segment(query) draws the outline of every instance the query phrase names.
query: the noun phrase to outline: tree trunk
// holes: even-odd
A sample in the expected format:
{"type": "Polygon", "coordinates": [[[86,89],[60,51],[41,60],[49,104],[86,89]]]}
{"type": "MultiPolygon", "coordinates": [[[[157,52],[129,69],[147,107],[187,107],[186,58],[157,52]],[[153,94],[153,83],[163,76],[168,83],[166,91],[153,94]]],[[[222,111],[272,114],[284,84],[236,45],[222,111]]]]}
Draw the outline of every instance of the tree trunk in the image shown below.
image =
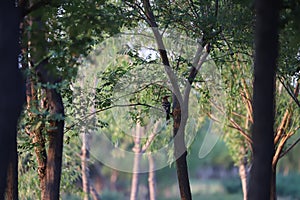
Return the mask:
{"type": "MultiPolygon", "coordinates": [[[[84,195],[84,200],[89,200],[91,195],[95,197],[96,196],[92,194],[92,184],[90,179],[89,166],[90,150],[90,142],[92,138],[90,127],[90,126],[95,127],[96,118],[97,117],[93,116],[91,118],[86,120],[82,126],[82,130],[81,136],[82,140],[81,155],[81,160],[82,180],[82,185],[85,196],[84,195]]],[[[91,105],[90,108],[91,113],[95,113],[95,102],[90,103],[88,99],[87,102],[81,102],[81,106],[84,107],[89,108],[89,105],[91,105]]],[[[97,85],[98,81],[97,77],[94,77],[94,81],[93,88],[97,88],[97,85]]],[[[91,93],[94,97],[96,94],[96,90],[92,89],[91,93]]],[[[84,83],[82,79],[81,84],[81,88],[84,88],[84,83]]],[[[81,99],[84,99],[83,95],[81,99]]],[[[96,193],[95,189],[93,192],[96,193]]]]}
{"type": "MultiPolygon", "coordinates": [[[[40,126],[36,126],[36,128],[30,132],[30,136],[32,136],[33,140],[32,139],[33,144],[35,144],[34,150],[36,154],[37,160],[37,165],[38,163],[37,169],[40,185],[40,190],[45,192],[46,188],[46,176],[47,156],[45,144],[46,143],[44,135],[43,136],[44,119],[41,119],[41,124],[40,126]]],[[[29,111],[29,115],[34,117],[33,122],[38,116],[34,115],[36,114],[31,113],[32,110],[37,110],[41,109],[45,109],[44,105],[43,100],[41,100],[41,104],[39,106],[38,103],[36,85],[32,78],[33,77],[30,77],[28,82],[27,83],[27,93],[27,107],[29,111]]],[[[41,192],[41,199],[44,199],[44,192],[41,192]]]]}
{"type": "MultiPolygon", "coordinates": [[[[176,161],[177,176],[178,178],[180,192],[181,196],[181,200],[191,200],[192,198],[189,179],[188,168],[186,159],[187,153],[185,142],[185,138],[184,134],[186,122],[188,117],[184,115],[182,119],[182,111],[179,103],[175,94],[173,94],[173,127],[174,147],[174,154],[176,161]]],[[[183,108],[186,109],[188,108],[183,108]]]]}
{"type": "Polygon", "coordinates": [[[134,142],[135,144],[133,149],[134,155],[133,171],[132,178],[131,191],[130,200],[137,200],[138,198],[139,179],[140,161],[141,158],[140,151],[141,153],[140,140],[142,132],[142,128],[139,121],[136,125],[135,138],[134,142]]]}
{"type": "MultiPolygon", "coordinates": [[[[47,131],[48,140],[49,142],[47,154],[46,179],[46,189],[42,191],[42,195],[45,200],[55,200],[59,199],[60,187],[61,172],[63,149],[64,121],[64,107],[62,99],[61,94],[55,89],[44,88],[46,92],[46,97],[47,105],[50,115],[49,124],[51,125],[47,131]]],[[[36,72],[39,78],[39,81],[44,84],[53,84],[58,83],[61,79],[54,74],[47,68],[48,62],[48,58],[45,58],[36,68],[36,72]]]]}
{"type": "MultiPolygon", "coordinates": [[[[63,146],[64,124],[64,119],[53,119],[50,122],[50,129],[48,132],[48,138],[49,142],[47,162],[46,178],[47,180],[46,186],[46,190],[44,191],[45,199],[50,200],[59,200],[60,187],[61,171],[62,162],[63,146]]],[[[52,117],[56,118],[59,116],[62,118],[64,118],[64,108],[62,98],[60,94],[54,89],[47,89],[46,91],[47,95],[47,99],[52,117]]]]}
{"type": "Polygon", "coordinates": [[[248,179],[247,172],[247,162],[242,162],[239,166],[239,175],[241,180],[243,195],[243,199],[246,200],[247,200],[247,195],[248,197],[247,190],[247,177],[248,179]]]}
{"type": "MultiPolygon", "coordinates": [[[[47,157],[45,145],[45,140],[41,129],[39,127],[36,131],[35,129],[33,133],[34,135],[33,142],[36,146],[34,148],[37,158],[38,170],[38,174],[40,185],[40,189],[41,191],[45,191],[46,189],[46,177],[47,157]]],[[[41,195],[41,199],[45,199],[44,194],[46,193],[42,192],[41,195]]]]}
{"type": "Polygon", "coordinates": [[[84,200],[89,200],[90,198],[90,186],[89,169],[88,165],[89,153],[89,140],[88,136],[89,137],[87,132],[83,131],[82,134],[82,139],[81,158],[81,167],[82,179],[82,183],[84,195],[84,200]]]}
{"type": "Polygon", "coordinates": [[[12,144],[11,149],[9,163],[7,177],[6,198],[6,199],[11,200],[18,200],[18,162],[17,145],[17,141],[14,141],[13,146],[12,144]]]}
{"type": "Polygon", "coordinates": [[[6,187],[7,179],[8,162],[10,155],[11,148],[16,141],[16,137],[17,131],[16,132],[17,123],[22,107],[22,105],[25,99],[25,92],[23,89],[23,84],[21,75],[18,68],[19,40],[19,13],[14,1],[1,1],[0,6],[0,54],[1,58],[0,77],[0,89],[1,93],[0,98],[0,199],[4,199],[4,195],[6,187]]]}
{"type": "Polygon", "coordinates": [[[250,173],[249,192],[248,194],[249,200],[266,200],[270,199],[271,195],[270,193],[272,172],[272,161],[274,153],[274,109],[275,75],[278,53],[278,27],[279,5],[279,0],[259,0],[255,1],[256,11],[256,18],[255,49],[254,77],[253,92],[253,120],[254,120],[252,136],[253,140],[253,164],[250,173]]]}
{"type": "Polygon", "coordinates": [[[155,169],[155,162],[154,158],[151,154],[151,153],[148,154],[149,170],[148,180],[149,190],[149,194],[150,200],[156,200],[156,186],[155,169]]]}
{"type": "MultiPolygon", "coordinates": [[[[148,0],[143,0],[143,5],[145,13],[146,22],[148,23],[151,28],[155,38],[160,56],[166,73],[173,88],[172,92],[173,108],[173,126],[174,148],[174,154],[176,161],[177,177],[178,179],[181,198],[183,200],[188,200],[192,199],[189,180],[188,170],[186,158],[187,154],[185,143],[185,128],[187,120],[188,114],[188,103],[191,86],[197,73],[200,68],[196,69],[196,65],[198,67],[199,61],[201,67],[200,56],[201,55],[197,55],[197,61],[190,72],[188,80],[189,84],[186,87],[184,93],[184,100],[182,97],[178,84],[177,78],[170,65],[166,49],[163,41],[162,36],[159,31],[154,14],[151,8],[150,1],[148,0]],[[184,103],[183,114],[183,119],[181,122],[182,112],[180,102],[184,103]]],[[[209,52],[207,49],[206,56],[207,56],[209,52]]],[[[205,59],[207,57],[201,57],[205,59]]]]}
{"type": "Polygon", "coordinates": [[[276,166],[272,168],[271,183],[271,195],[270,200],[275,200],[277,199],[276,184],[276,166]]]}

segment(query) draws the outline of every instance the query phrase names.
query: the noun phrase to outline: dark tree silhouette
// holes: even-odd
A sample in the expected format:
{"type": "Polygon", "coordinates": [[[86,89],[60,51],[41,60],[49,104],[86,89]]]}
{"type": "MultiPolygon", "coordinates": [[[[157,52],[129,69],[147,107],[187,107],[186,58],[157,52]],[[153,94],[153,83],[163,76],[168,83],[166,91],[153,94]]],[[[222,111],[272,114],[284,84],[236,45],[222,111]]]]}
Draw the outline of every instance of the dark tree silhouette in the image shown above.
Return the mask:
{"type": "Polygon", "coordinates": [[[255,55],[254,74],[253,97],[253,119],[254,121],[252,133],[253,143],[253,165],[250,174],[249,192],[248,195],[250,200],[261,200],[276,199],[276,196],[272,197],[271,192],[272,162],[274,151],[274,132],[273,128],[274,122],[274,109],[275,75],[278,53],[278,30],[279,8],[279,0],[255,0],[256,13],[255,36],[255,55]]]}
{"type": "Polygon", "coordinates": [[[8,162],[13,153],[12,148],[15,144],[16,140],[16,129],[18,118],[22,108],[22,104],[25,99],[25,91],[22,86],[23,84],[21,75],[18,69],[19,37],[19,14],[14,1],[1,1],[0,6],[0,54],[1,58],[0,75],[0,89],[1,93],[0,98],[0,199],[4,199],[4,194],[6,186],[7,171],[8,167],[8,162]]]}

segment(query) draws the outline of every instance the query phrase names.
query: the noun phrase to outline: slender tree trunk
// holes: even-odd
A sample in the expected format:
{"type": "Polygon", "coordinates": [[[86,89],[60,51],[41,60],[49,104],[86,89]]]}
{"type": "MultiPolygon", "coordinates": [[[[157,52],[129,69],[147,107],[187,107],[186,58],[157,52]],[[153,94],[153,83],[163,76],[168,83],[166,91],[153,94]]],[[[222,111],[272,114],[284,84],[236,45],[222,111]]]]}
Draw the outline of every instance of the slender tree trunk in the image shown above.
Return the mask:
{"type": "Polygon", "coordinates": [[[245,158],[244,160],[239,166],[239,175],[241,180],[243,195],[243,199],[246,200],[247,200],[247,195],[248,197],[247,191],[248,187],[247,185],[248,179],[247,181],[248,176],[247,171],[247,162],[245,158]]]}
{"type": "Polygon", "coordinates": [[[19,13],[14,1],[0,1],[0,53],[1,60],[0,75],[0,89],[1,93],[0,98],[0,199],[4,199],[4,195],[6,187],[7,179],[8,159],[9,161],[11,148],[16,141],[16,137],[17,131],[16,132],[17,123],[22,107],[22,105],[25,99],[25,91],[23,91],[23,84],[21,75],[18,68],[19,40],[19,13]]]}
{"type": "Polygon", "coordinates": [[[89,169],[88,165],[89,153],[89,142],[88,133],[84,131],[83,133],[82,131],[82,140],[81,157],[81,165],[82,181],[83,191],[85,195],[84,196],[84,200],[89,200],[90,198],[90,186],[89,169]]]}
{"type": "Polygon", "coordinates": [[[139,179],[140,164],[141,154],[140,156],[141,149],[140,144],[140,140],[142,132],[142,128],[139,121],[136,125],[135,138],[134,142],[135,144],[133,149],[134,155],[133,171],[132,178],[131,191],[130,200],[137,200],[138,198],[139,179]]]}
{"type": "Polygon", "coordinates": [[[154,158],[151,154],[150,152],[148,155],[149,169],[148,182],[149,188],[149,192],[150,200],[156,200],[156,186],[155,169],[155,162],[154,158]]]}
{"type": "MultiPolygon", "coordinates": [[[[99,197],[97,193],[96,190],[93,190],[94,188],[90,179],[89,167],[90,149],[90,142],[92,138],[91,128],[89,127],[95,127],[96,123],[96,118],[97,117],[93,116],[91,118],[86,120],[83,125],[82,128],[82,132],[81,136],[82,138],[81,159],[82,180],[82,184],[84,193],[85,193],[84,200],[89,200],[91,195],[94,199],[99,197]]],[[[89,108],[89,104],[90,106],[90,112],[93,113],[96,111],[95,108],[95,102],[91,102],[91,105],[88,99],[87,102],[81,102],[83,107],[89,108]]],[[[98,81],[97,77],[94,77],[94,81],[93,88],[97,88],[98,81]]],[[[96,89],[92,89],[91,93],[94,97],[96,94],[96,89]]],[[[84,83],[82,80],[81,84],[81,88],[84,88],[84,83]]],[[[81,99],[84,99],[83,95],[81,99]]],[[[90,92],[89,90],[88,93],[90,92]]]]}
{"type": "Polygon", "coordinates": [[[186,159],[187,155],[187,151],[185,143],[185,139],[184,132],[187,119],[187,115],[182,117],[182,111],[179,103],[175,94],[173,94],[173,126],[174,148],[174,154],[176,161],[177,176],[178,178],[180,192],[181,196],[181,200],[191,200],[192,198],[189,179],[188,168],[186,159]]]}
{"type": "Polygon", "coordinates": [[[9,163],[7,177],[7,182],[6,195],[6,199],[11,200],[18,200],[18,162],[17,145],[17,141],[14,141],[13,146],[12,144],[11,149],[9,163]]]}
{"type": "Polygon", "coordinates": [[[274,153],[274,132],[273,128],[274,124],[274,109],[275,75],[278,53],[278,29],[279,7],[279,0],[255,0],[256,12],[256,16],[255,51],[254,77],[253,94],[253,120],[254,120],[252,136],[253,140],[253,164],[250,173],[249,192],[248,194],[249,200],[267,200],[271,198],[270,190],[271,186],[272,168],[272,161],[274,153]]]}

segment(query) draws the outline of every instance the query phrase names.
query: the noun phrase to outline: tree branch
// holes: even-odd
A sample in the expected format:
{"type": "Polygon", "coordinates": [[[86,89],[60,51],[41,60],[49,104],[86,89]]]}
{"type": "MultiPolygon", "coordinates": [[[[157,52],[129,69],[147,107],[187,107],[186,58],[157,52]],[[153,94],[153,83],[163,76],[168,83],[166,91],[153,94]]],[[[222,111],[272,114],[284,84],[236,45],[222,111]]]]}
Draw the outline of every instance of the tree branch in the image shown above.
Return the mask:
{"type": "Polygon", "coordinates": [[[158,48],[158,50],[160,54],[160,56],[164,65],[164,68],[168,76],[172,86],[172,89],[178,100],[181,105],[182,105],[183,101],[183,98],[180,91],[176,75],[175,74],[170,65],[165,46],[164,45],[164,41],[163,43],[162,37],[158,29],[158,26],[156,22],[155,17],[151,9],[150,3],[149,0],[143,0],[143,4],[148,24],[150,25],[152,30],[155,37],[158,48]]]}
{"type": "Polygon", "coordinates": [[[160,112],[164,112],[165,111],[161,109],[150,105],[149,104],[139,103],[133,103],[135,104],[131,104],[115,105],[109,106],[105,108],[97,110],[94,112],[87,114],[89,115],[84,116],[77,120],[79,120],[79,121],[74,123],[68,127],[66,127],[66,129],[64,133],[68,132],[69,131],[74,127],[80,123],[82,121],[96,114],[113,108],[118,107],[128,107],[143,106],[152,108],[162,111],[160,112]]]}
{"type": "MultiPolygon", "coordinates": [[[[282,84],[290,96],[298,106],[300,109],[300,103],[298,99],[295,95],[295,92],[293,95],[293,93],[284,82],[280,77],[279,80],[282,84]]],[[[299,79],[297,82],[298,94],[299,92],[299,79]]]]}
{"type": "MultiPolygon", "coordinates": [[[[291,150],[299,143],[300,139],[300,136],[293,144],[288,147],[285,151],[280,154],[279,158],[282,158],[283,157],[291,150]]],[[[299,127],[298,128],[299,130],[299,127]]]]}
{"type": "MultiPolygon", "coordinates": [[[[243,130],[239,124],[235,122],[236,121],[231,118],[228,118],[229,122],[231,123],[232,127],[230,126],[228,127],[234,128],[239,131],[244,138],[251,144],[252,144],[252,140],[250,136],[243,130]]],[[[210,101],[213,106],[220,111],[220,112],[225,113],[224,110],[221,109],[221,108],[211,101],[210,101]]]]}

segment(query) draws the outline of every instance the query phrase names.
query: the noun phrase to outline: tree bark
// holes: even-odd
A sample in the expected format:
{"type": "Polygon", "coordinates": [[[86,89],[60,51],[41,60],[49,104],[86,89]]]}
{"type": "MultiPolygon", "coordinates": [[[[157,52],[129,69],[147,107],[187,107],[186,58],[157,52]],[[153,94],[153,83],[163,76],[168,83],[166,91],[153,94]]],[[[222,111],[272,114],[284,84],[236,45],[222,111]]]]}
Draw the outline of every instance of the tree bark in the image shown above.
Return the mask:
{"type": "Polygon", "coordinates": [[[40,185],[40,190],[42,191],[41,195],[41,199],[45,199],[45,194],[46,193],[42,192],[46,190],[46,181],[47,157],[45,145],[45,141],[41,128],[36,129],[38,130],[34,130],[33,135],[33,142],[36,146],[34,148],[37,158],[38,170],[38,174],[40,185]]]}
{"type": "MultiPolygon", "coordinates": [[[[31,127],[27,128],[30,130],[29,134],[33,139],[32,141],[35,145],[34,150],[37,158],[38,170],[38,174],[40,185],[40,190],[45,192],[46,188],[46,176],[47,156],[45,142],[46,142],[43,134],[44,120],[45,119],[41,119],[41,123],[38,127],[37,125],[33,131],[31,127]]],[[[43,110],[44,108],[45,110],[44,104],[42,99],[40,105],[38,105],[38,101],[35,80],[34,82],[32,77],[29,77],[26,86],[28,87],[26,88],[27,106],[29,116],[31,116],[33,121],[36,120],[37,116],[33,113],[32,114],[32,110],[39,110],[41,106],[43,110]]],[[[44,192],[41,192],[41,199],[44,199],[44,192]]]]}
{"type": "Polygon", "coordinates": [[[253,142],[253,164],[250,173],[249,192],[248,194],[249,200],[267,200],[271,198],[270,190],[271,186],[272,168],[272,161],[274,153],[274,132],[273,128],[274,124],[274,109],[275,75],[278,53],[278,29],[279,7],[279,0],[259,0],[255,1],[256,11],[255,53],[254,74],[253,97],[253,121],[254,121],[252,134],[253,142]]]}
{"type": "Polygon", "coordinates": [[[15,1],[1,1],[0,6],[0,54],[1,58],[0,77],[0,89],[1,93],[0,98],[0,199],[3,199],[6,187],[7,177],[8,161],[11,155],[11,148],[16,141],[16,137],[17,131],[16,132],[17,123],[22,107],[22,105],[25,99],[25,92],[23,88],[23,83],[21,75],[18,68],[18,55],[20,50],[18,42],[19,40],[19,12],[15,5],[15,1]]]}
{"type": "MultiPolygon", "coordinates": [[[[61,173],[62,161],[63,150],[64,120],[62,119],[51,119],[50,122],[50,129],[48,132],[48,138],[49,142],[47,162],[47,169],[46,174],[47,180],[45,194],[45,199],[50,200],[59,200],[60,186],[61,173]]],[[[55,115],[60,117],[64,118],[64,108],[62,98],[60,94],[54,89],[47,89],[46,93],[51,115],[53,116],[55,115]]]]}
{"type": "Polygon", "coordinates": [[[150,200],[156,200],[156,186],[155,169],[155,162],[154,158],[151,154],[150,152],[148,155],[149,168],[148,177],[149,193],[150,200]]]}
{"type": "MultiPolygon", "coordinates": [[[[49,122],[50,126],[47,132],[48,139],[49,143],[47,154],[46,179],[46,189],[42,191],[42,195],[45,200],[55,200],[59,199],[60,187],[61,172],[63,149],[64,121],[64,107],[61,94],[55,89],[44,88],[46,92],[46,96],[47,106],[50,114],[50,118],[49,122]]],[[[47,67],[48,59],[44,59],[36,68],[36,72],[39,78],[39,81],[44,84],[54,84],[59,82],[60,78],[50,72],[47,67]]]]}
{"type": "Polygon", "coordinates": [[[185,136],[184,134],[187,118],[184,114],[182,118],[182,111],[178,100],[177,99],[176,95],[174,93],[173,98],[173,126],[174,148],[174,156],[176,160],[176,165],[177,175],[179,186],[181,196],[181,200],[191,200],[192,198],[190,187],[188,169],[186,158],[187,156],[187,151],[185,143],[185,136]]]}

